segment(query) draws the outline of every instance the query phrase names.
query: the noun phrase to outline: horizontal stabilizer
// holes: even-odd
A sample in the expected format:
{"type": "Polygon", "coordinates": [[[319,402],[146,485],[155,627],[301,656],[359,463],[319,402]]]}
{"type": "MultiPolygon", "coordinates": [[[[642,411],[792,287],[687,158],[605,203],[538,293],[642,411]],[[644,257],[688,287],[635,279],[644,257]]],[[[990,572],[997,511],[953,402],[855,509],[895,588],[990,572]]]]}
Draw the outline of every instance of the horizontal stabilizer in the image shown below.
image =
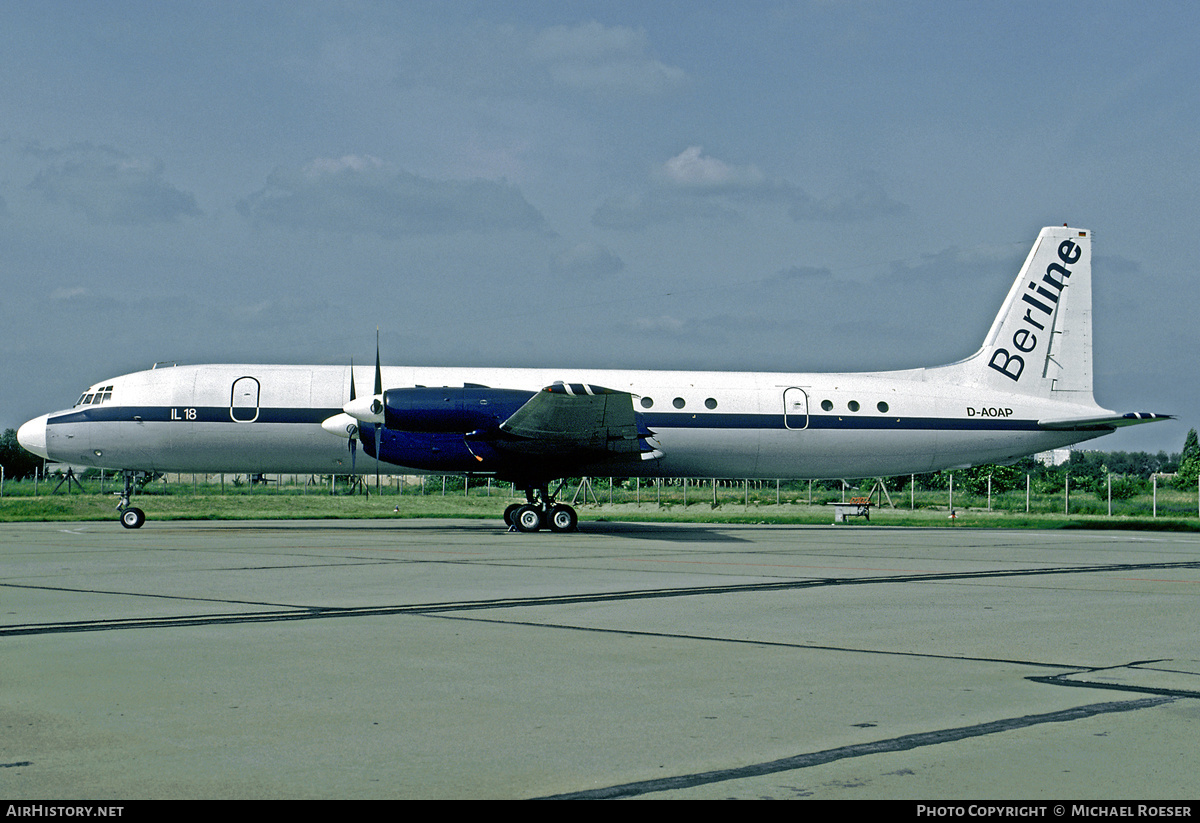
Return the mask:
{"type": "Polygon", "coordinates": [[[1163,420],[1174,419],[1173,415],[1143,412],[1133,412],[1129,413],[1101,416],[1043,419],[1038,421],[1039,428],[1049,430],[1065,430],[1094,431],[1111,430],[1122,427],[1163,420]]]}

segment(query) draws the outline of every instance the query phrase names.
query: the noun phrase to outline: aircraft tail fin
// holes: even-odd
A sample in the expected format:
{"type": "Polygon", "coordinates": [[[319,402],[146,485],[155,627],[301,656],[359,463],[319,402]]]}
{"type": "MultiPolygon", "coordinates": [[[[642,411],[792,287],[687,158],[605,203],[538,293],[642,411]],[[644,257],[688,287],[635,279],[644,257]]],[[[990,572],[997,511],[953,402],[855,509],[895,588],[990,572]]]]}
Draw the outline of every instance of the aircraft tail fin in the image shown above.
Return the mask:
{"type": "Polygon", "coordinates": [[[955,376],[965,384],[1094,406],[1092,352],[1091,231],[1062,226],[1042,229],[978,353],[952,367],[962,371],[955,376]]]}

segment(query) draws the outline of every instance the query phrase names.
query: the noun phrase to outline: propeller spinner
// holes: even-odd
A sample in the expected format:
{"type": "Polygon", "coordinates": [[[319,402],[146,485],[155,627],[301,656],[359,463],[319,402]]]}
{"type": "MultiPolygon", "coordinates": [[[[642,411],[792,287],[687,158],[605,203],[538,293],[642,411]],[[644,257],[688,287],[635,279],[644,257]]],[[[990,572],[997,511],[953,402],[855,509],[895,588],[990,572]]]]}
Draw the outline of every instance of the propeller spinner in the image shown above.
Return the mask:
{"type": "Polygon", "coordinates": [[[326,419],[321,424],[323,429],[332,434],[349,439],[348,446],[351,455],[352,473],[356,473],[356,457],[357,443],[361,436],[360,423],[373,424],[375,439],[376,478],[377,490],[380,483],[380,461],[379,456],[384,418],[383,409],[383,390],[379,342],[379,332],[377,328],[377,336],[374,393],[372,397],[359,399],[356,395],[352,360],[350,370],[350,398],[343,408],[343,412],[326,419]]]}
{"type": "Polygon", "coordinates": [[[383,391],[378,333],[377,329],[376,363],[375,367],[374,396],[356,399],[352,389],[350,401],[343,407],[343,411],[351,417],[363,423],[382,424],[384,420],[383,391]]]}

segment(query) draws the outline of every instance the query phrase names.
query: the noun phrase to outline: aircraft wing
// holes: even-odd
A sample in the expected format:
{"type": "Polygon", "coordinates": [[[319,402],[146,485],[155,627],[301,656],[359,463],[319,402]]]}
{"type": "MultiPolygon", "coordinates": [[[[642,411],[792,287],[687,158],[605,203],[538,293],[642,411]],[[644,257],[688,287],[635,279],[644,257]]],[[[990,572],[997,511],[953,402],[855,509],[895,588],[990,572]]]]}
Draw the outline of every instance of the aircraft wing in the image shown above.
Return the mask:
{"type": "Polygon", "coordinates": [[[1149,422],[1172,419],[1173,415],[1143,412],[1131,412],[1131,413],[1097,416],[1040,419],[1037,424],[1041,429],[1056,430],[1102,431],[1149,422]]]}
{"type": "Polygon", "coordinates": [[[632,394],[585,384],[558,384],[543,388],[499,426],[504,444],[496,443],[497,447],[530,455],[562,455],[574,453],[605,453],[613,455],[635,455],[655,451],[644,441],[653,436],[638,419],[633,407],[632,394]]]}

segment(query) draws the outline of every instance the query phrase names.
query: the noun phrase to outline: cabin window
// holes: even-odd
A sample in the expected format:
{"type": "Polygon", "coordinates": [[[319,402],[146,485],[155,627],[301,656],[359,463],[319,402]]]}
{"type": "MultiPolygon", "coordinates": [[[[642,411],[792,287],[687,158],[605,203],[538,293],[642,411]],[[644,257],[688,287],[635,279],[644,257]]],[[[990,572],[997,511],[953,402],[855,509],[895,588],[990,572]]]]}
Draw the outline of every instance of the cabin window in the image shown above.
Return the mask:
{"type": "Polygon", "coordinates": [[[716,408],[718,404],[714,398],[707,398],[704,403],[706,408],[711,410],[716,408]]]}
{"type": "Polygon", "coordinates": [[[653,399],[647,396],[643,396],[640,400],[641,407],[648,409],[655,405],[653,399]]]}
{"type": "Polygon", "coordinates": [[[821,409],[827,412],[832,411],[833,407],[833,402],[827,399],[821,402],[821,409]]]}
{"type": "Polygon", "coordinates": [[[889,405],[885,402],[881,401],[877,405],[878,411],[882,413],[887,413],[889,409],[889,405]]]}
{"type": "Polygon", "coordinates": [[[848,404],[848,409],[852,412],[857,412],[860,408],[860,404],[856,401],[851,400],[848,404]]]}
{"type": "Polygon", "coordinates": [[[681,409],[685,407],[685,401],[682,397],[677,397],[672,401],[674,408],[681,409]]]}

